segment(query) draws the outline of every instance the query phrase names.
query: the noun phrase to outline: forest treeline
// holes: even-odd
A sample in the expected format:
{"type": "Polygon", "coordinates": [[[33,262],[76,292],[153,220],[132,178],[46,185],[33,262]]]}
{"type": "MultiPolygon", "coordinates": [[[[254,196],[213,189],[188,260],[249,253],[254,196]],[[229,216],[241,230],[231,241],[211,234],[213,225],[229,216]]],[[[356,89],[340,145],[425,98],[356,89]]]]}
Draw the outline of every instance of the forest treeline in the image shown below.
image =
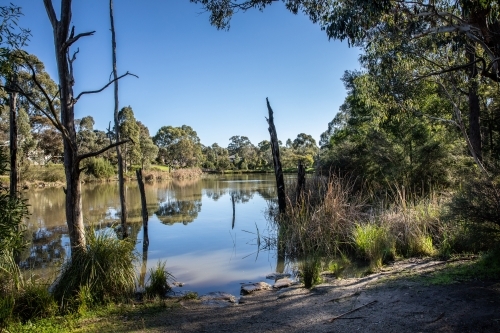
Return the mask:
{"type": "MultiPolygon", "coordinates": [[[[247,136],[237,135],[230,137],[228,146],[224,147],[216,143],[204,145],[193,128],[187,125],[177,126],[162,126],[155,135],[150,134],[148,127],[136,119],[132,106],[122,107],[118,114],[119,138],[131,140],[122,145],[125,172],[133,167],[148,168],[152,163],[166,166],[172,169],[200,167],[204,169],[217,171],[232,170],[272,170],[272,160],[270,140],[264,140],[254,145],[247,136]]],[[[16,118],[18,131],[17,142],[20,167],[26,169],[31,165],[63,164],[63,140],[54,123],[39,110],[47,107],[43,91],[51,91],[55,96],[57,89],[57,85],[44,70],[43,63],[33,55],[24,55],[16,59],[16,74],[19,85],[23,87],[25,95],[20,94],[17,101],[18,107],[16,118]],[[33,68],[43,90],[33,83],[31,74],[33,68]]],[[[79,153],[84,154],[100,150],[116,141],[116,132],[113,126],[103,130],[94,128],[95,122],[91,115],[75,120],[76,143],[79,153]]],[[[289,139],[281,146],[282,162],[285,168],[294,168],[300,162],[307,167],[312,167],[319,151],[316,141],[311,135],[300,133],[293,141],[289,139]]],[[[97,178],[107,178],[114,175],[118,161],[115,150],[107,150],[104,154],[84,161],[85,172],[97,178]]],[[[10,119],[9,115],[8,92],[2,90],[3,102],[0,106],[0,141],[4,150],[8,153],[10,119]]]]}

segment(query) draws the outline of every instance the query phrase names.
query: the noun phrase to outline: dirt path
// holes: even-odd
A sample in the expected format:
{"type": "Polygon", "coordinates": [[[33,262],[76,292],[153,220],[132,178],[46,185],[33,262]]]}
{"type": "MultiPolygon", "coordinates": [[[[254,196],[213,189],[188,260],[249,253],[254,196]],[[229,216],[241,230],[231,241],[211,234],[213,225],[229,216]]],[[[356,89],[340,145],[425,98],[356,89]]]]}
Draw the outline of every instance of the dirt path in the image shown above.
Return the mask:
{"type": "Polygon", "coordinates": [[[415,273],[423,277],[429,272],[441,269],[445,265],[444,261],[414,260],[396,263],[380,272],[360,279],[336,279],[326,276],[326,282],[310,290],[296,286],[280,291],[267,291],[244,297],[240,303],[226,306],[217,306],[204,304],[197,301],[183,301],[181,308],[158,314],[154,316],[142,319],[142,327],[134,332],[500,332],[500,279],[493,281],[477,281],[444,285],[429,285],[425,277],[416,279],[408,276],[415,273]]]}

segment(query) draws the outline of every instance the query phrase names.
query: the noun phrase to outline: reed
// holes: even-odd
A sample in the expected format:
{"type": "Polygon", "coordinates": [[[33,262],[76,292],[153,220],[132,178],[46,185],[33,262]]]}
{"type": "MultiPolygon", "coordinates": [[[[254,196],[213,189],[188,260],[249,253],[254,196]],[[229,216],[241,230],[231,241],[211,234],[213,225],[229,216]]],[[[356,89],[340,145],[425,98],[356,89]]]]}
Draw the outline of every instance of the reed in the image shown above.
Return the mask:
{"type": "Polygon", "coordinates": [[[166,262],[159,261],[156,267],[150,269],[149,275],[148,284],[145,289],[147,297],[155,297],[153,296],[163,297],[171,290],[171,286],[169,284],[170,280],[174,279],[172,274],[166,270],[166,262]]]}
{"type": "Polygon", "coordinates": [[[78,249],[72,254],[71,259],[64,264],[60,275],[53,287],[53,295],[65,311],[81,305],[87,307],[129,297],[134,293],[136,274],[134,263],[137,257],[134,248],[134,243],[128,239],[122,240],[117,238],[112,229],[95,231],[91,226],[86,233],[87,246],[83,249],[78,249]]]}

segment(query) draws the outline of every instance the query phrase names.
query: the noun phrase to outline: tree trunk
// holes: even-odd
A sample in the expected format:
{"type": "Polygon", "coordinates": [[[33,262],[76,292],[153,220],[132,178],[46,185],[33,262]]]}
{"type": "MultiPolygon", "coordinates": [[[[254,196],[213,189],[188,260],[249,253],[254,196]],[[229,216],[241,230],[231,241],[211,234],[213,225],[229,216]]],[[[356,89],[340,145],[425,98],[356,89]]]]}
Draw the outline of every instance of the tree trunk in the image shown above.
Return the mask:
{"type": "MultiPolygon", "coordinates": [[[[119,110],[118,87],[116,57],[116,40],[114,24],[113,5],[113,0],[110,0],[109,4],[110,12],[110,16],[112,40],[112,60],[114,84],[114,111],[115,133],[117,142],[120,141],[119,125],[118,114],[119,110]]],[[[121,209],[121,229],[123,238],[126,238],[128,233],[127,224],[127,208],[124,184],[124,178],[123,159],[121,149],[119,145],[116,148],[118,163],[119,192],[121,209]]]]}
{"type": "Polygon", "coordinates": [[[267,120],[269,127],[268,129],[270,134],[271,148],[273,156],[273,162],[274,168],[277,187],[278,201],[279,210],[280,214],[284,213],[286,209],[286,201],[285,188],[282,169],[281,164],[279,152],[279,146],[278,139],[275,126],[274,124],[273,111],[267,98],[266,99],[269,116],[270,117],[265,119],[267,120]]]}
{"type": "Polygon", "coordinates": [[[9,105],[10,135],[9,139],[10,141],[9,145],[10,151],[10,196],[13,198],[17,197],[19,177],[17,155],[18,157],[18,135],[17,112],[17,102],[18,92],[9,92],[9,105]]]}
{"type": "MultiPolygon", "coordinates": [[[[469,138],[472,148],[480,162],[482,160],[481,130],[480,127],[480,103],[478,93],[478,85],[475,79],[478,73],[476,64],[471,64],[469,72],[469,81],[470,81],[468,94],[469,100],[469,138]]],[[[466,48],[467,56],[470,63],[476,60],[474,48],[471,46],[466,48]]]]}
{"type": "Polygon", "coordinates": [[[147,230],[148,226],[147,227],[148,221],[148,215],[146,198],[144,184],[143,180],[142,169],[138,169],[137,171],[136,169],[136,175],[140,192],[141,200],[141,210],[144,229],[147,230]]]}
{"type": "Polygon", "coordinates": [[[51,0],[43,0],[48,16],[53,28],[55,52],[58,72],[59,85],[60,111],[61,130],[63,135],[64,157],[64,167],[65,171],[67,188],[65,189],[66,205],[66,217],[69,233],[71,249],[73,254],[79,249],[85,249],[85,233],[83,219],[81,197],[80,174],[79,165],[80,159],[77,154],[76,133],[74,123],[74,96],[73,91],[74,79],[72,71],[70,68],[72,61],[69,57],[69,41],[73,37],[73,33],[69,36],[69,27],[71,20],[71,0],[62,0],[60,19],[57,20],[51,0]]]}

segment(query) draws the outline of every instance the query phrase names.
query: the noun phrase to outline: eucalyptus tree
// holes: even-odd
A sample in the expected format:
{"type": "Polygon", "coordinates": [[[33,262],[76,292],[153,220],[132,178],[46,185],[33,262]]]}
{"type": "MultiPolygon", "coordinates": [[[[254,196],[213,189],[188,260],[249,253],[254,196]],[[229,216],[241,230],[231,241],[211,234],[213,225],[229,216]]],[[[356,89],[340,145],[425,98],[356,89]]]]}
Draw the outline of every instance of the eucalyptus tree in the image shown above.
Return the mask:
{"type": "Polygon", "coordinates": [[[9,141],[10,163],[10,197],[17,197],[19,173],[17,169],[17,158],[18,152],[17,139],[18,131],[17,120],[18,92],[15,86],[18,80],[17,75],[18,67],[17,62],[14,56],[18,49],[24,46],[29,36],[29,31],[19,27],[17,23],[20,16],[22,15],[21,8],[10,4],[10,6],[0,6],[0,75],[2,79],[2,90],[6,91],[8,96],[7,100],[9,112],[9,141]]]}
{"type": "Polygon", "coordinates": [[[153,142],[160,148],[159,157],[162,161],[164,163],[170,167],[181,168],[198,166],[201,162],[203,157],[201,143],[196,131],[193,130],[190,126],[182,125],[181,127],[165,126],[161,127],[153,138],[153,142]]]}
{"type": "Polygon", "coordinates": [[[124,143],[123,147],[124,149],[124,156],[125,158],[124,163],[125,173],[127,169],[127,159],[128,161],[128,165],[131,166],[135,163],[139,163],[140,159],[140,147],[139,143],[140,137],[140,128],[137,122],[132,109],[130,106],[121,109],[118,114],[118,124],[119,128],[120,138],[127,138],[128,142],[124,143]]]}
{"type": "Polygon", "coordinates": [[[136,122],[139,128],[139,158],[141,165],[142,170],[146,164],[147,167],[157,156],[159,151],[159,147],[155,145],[150,135],[149,130],[146,126],[139,121],[136,122]]]}

